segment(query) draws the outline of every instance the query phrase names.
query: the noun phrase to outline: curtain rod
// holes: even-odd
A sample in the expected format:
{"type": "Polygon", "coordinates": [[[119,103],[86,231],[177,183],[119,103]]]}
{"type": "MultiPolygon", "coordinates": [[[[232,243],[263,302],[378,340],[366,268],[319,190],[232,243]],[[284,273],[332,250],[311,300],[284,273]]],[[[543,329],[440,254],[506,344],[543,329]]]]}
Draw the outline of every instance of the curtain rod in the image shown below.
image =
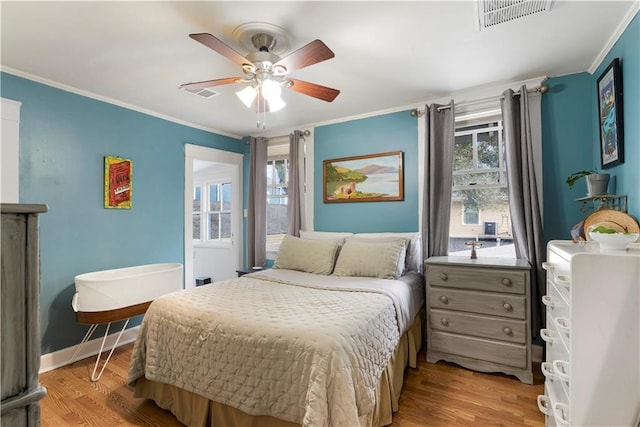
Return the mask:
{"type": "MultiPolygon", "coordinates": [[[[291,135],[289,134],[285,134],[287,135],[281,135],[268,137],[264,137],[268,140],[271,139],[283,138],[288,137],[291,135]]],[[[305,131],[300,131],[301,133],[302,138],[304,139],[304,137],[310,136],[311,132],[308,130],[303,130],[305,131]]],[[[249,144],[249,140],[248,140],[244,142],[246,143],[244,144],[249,144]]]]}
{"type": "MultiPolygon", "coordinates": [[[[500,100],[504,98],[504,94],[499,96],[494,96],[471,101],[458,103],[454,103],[454,105],[459,107],[464,106],[468,106],[482,103],[495,100],[500,100]]],[[[527,92],[530,93],[540,92],[542,94],[546,93],[549,89],[548,85],[543,84],[538,87],[532,89],[528,89],[527,92]]],[[[424,114],[424,110],[414,109],[410,111],[410,115],[414,117],[420,117],[424,114]]],[[[438,107],[438,111],[440,111],[451,108],[449,105],[445,105],[438,107]]],[[[513,93],[517,96],[520,95],[520,90],[513,93]]]]}

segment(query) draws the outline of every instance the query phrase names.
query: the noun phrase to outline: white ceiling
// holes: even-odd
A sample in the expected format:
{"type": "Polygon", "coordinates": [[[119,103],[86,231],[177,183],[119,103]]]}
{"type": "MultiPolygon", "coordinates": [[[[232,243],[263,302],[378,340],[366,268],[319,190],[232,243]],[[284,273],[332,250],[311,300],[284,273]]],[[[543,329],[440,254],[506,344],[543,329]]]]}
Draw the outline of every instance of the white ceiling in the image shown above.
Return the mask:
{"type": "Polygon", "coordinates": [[[480,31],[477,27],[477,7],[475,1],[349,2],[238,2],[13,2],[1,1],[1,64],[4,71],[52,84],[166,118],[232,136],[275,135],[302,127],[371,113],[418,106],[424,102],[480,86],[593,70],[638,6],[638,1],[578,1],[556,0],[550,12],[543,12],[480,31]],[[256,129],[256,115],[241,103],[234,94],[242,85],[217,86],[218,96],[205,100],[178,88],[183,83],[243,75],[238,65],[188,37],[190,33],[209,32],[243,54],[247,53],[232,37],[233,28],[248,22],[264,22],[284,28],[291,36],[291,52],[319,38],[336,54],[334,58],[292,73],[292,77],[342,90],[333,104],[286,90],[283,95],[287,108],[267,115],[267,131],[256,129]]]}

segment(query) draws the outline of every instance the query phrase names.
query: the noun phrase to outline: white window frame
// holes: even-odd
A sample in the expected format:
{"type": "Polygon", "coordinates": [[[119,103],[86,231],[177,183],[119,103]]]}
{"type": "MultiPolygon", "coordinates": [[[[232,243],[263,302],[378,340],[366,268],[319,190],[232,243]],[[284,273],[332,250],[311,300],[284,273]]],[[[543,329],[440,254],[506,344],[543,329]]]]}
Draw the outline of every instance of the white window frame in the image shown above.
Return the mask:
{"type": "MultiPolygon", "coordinates": [[[[231,236],[227,238],[221,238],[213,239],[209,238],[210,233],[209,226],[209,218],[210,214],[215,213],[220,214],[228,212],[230,216],[232,212],[231,208],[228,210],[222,209],[224,200],[222,200],[222,186],[226,184],[232,185],[231,179],[220,179],[216,180],[206,181],[206,204],[203,210],[205,215],[204,221],[206,226],[204,229],[206,238],[203,240],[208,244],[216,244],[231,243],[231,236]],[[220,199],[220,203],[221,209],[214,211],[210,210],[210,187],[217,184],[218,188],[218,195],[220,199]]],[[[231,199],[232,199],[233,187],[230,193],[231,199]]],[[[233,200],[228,200],[231,204],[233,200]]]]}
{"type": "MultiPolygon", "coordinates": [[[[194,182],[193,186],[194,192],[196,187],[201,187],[200,227],[200,239],[193,239],[193,247],[230,247],[232,244],[231,238],[221,240],[219,239],[209,239],[209,224],[208,222],[209,214],[214,211],[209,211],[210,202],[209,189],[211,185],[218,185],[226,183],[232,184],[231,178],[221,178],[217,179],[205,180],[194,182]]],[[[218,212],[225,212],[223,211],[215,211],[218,212]]],[[[234,190],[232,188],[232,195],[234,190]]],[[[233,202],[233,195],[232,197],[232,204],[233,202]]]]}
{"type": "MultiPolygon", "coordinates": [[[[462,216],[461,220],[463,225],[480,225],[481,223],[481,209],[478,209],[477,215],[478,221],[477,223],[472,223],[466,222],[466,208],[463,202],[462,204],[462,216]]],[[[475,187],[478,188],[480,187],[475,187]]]]}
{"type": "MultiPolygon", "coordinates": [[[[498,124],[481,128],[461,131],[455,130],[455,137],[467,135],[472,135],[472,152],[474,168],[456,171],[453,171],[453,176],[480,173],[497,172],[499,177],[499,182],[490,184],[479,184],[453,185],[452,191],[471,189],[502,188],[507,188],[506,175],[506,167],[504,159],[504,148],[502,118],[487,118],[476,123],[479,125],[495,122],[498,124]],[[477,133],[483,133],[490,132],[496,130],[498,137],[498,145],[500,150],[499,159],[499,164],[498,168],[478,168],[478,154],[477,133]],[[500,180],[503,176],[505,181],[500,180]]],[[[474,124],[466,124],[458,127],[466,127],[471,126],[474,124]]]]}

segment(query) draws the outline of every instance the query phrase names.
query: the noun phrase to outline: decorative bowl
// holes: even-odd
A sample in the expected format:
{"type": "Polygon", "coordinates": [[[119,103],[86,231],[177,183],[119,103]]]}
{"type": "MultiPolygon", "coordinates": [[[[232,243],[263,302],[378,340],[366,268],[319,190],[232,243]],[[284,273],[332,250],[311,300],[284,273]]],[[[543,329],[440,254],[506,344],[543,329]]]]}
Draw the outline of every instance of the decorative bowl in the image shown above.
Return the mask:
{"type": "Polygon", "coordinates": [[[614,233],[603,233],[595,231],[589,231],[589,237],[594,241],[599,243],[601,251],[621,251],[625,250],[628,244],[636,241],[640,235],[639,233],[622,233],[618,232],[614,233]]]}

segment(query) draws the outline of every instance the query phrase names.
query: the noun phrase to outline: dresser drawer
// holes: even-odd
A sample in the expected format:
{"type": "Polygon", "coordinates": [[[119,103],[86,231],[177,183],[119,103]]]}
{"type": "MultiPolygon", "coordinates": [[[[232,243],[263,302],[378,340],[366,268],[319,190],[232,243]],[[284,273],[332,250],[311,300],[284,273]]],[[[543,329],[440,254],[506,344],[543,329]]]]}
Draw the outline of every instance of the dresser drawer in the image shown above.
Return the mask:
{"type": "Polygon", "coordinates": [[[521,270],[495,269],[488,269],[461,267],[456,267],[441,265],[430,265],[428,269],[427,276],[428,281],[431,286],[465,289],[469,289],[494,292],[501,292],[519,294],[525,294],[526,272],[521,270]]]}
{"type": "Polygon", "coordinates": [[[526,344],[527,334],[525,320],[514,320],[503,318],[485,316],[468,313],[464,313],[446,310],[431,309],[429,315],[429,320],[431,328],[448,332],[501,340],[523,344],[526,344]]]}
{"type": "Polygon", "coordinates": [[[439,288],[429,288],[429,304],[430,308],[435,308],[508,317],[520,319],[526,319],[526,298],[522,296],[478,292],[439,288]]]}
{"type": "Polygon", "coordinates": [[[480,338],[464,336],[434,330],[431,334],[431,350],[441,352],[467,357],[523,369],[528,368],[527,351],[526,345],[521,345],[480,338]]]}

